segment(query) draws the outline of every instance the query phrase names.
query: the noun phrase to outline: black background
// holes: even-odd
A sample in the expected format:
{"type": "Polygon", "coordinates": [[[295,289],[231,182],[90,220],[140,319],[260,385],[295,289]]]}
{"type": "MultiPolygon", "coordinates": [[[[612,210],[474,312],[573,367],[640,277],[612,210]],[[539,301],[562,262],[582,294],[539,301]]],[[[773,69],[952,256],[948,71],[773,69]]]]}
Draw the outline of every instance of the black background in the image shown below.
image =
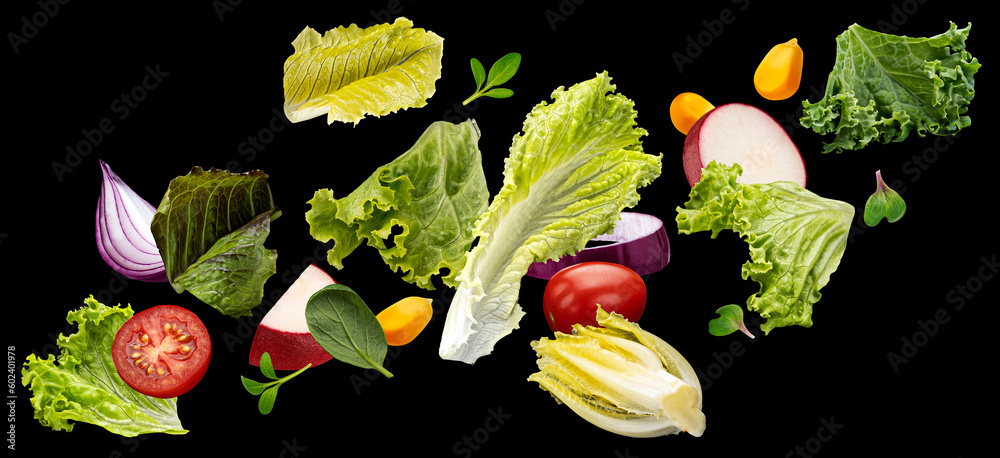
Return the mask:
{"type": "Polygon", "coordinates": [[[996,150],[988,138],[996,120],[992,60],[996,29],[979,3],[935,0],[793,3],[748,0],[647,4],[625,1],[540,1],[527,6],[496,2],[243,2],[219,0],[164,6],[78,2],[20,2],[4,5],[6,109],[0,253],[6,310],[4,346],[13,353],[15,373],[28,353],[49,353],[69,311],[89,295],[138,309],[169,302],[195,310],[209,327],[215,348],[207,377],[177,403],[186,436],[150,435],[127,439],[82,422],[71,433],[49,431],[33,419],[28,390],[17,384],[12,401],[17,454],[64,452],[93,457],[205,455],[207,450],[254,456],[393,456],[413,452],[434,456],[735,456],[828,456],[897,454],[971,456],[987,441],[995,399],[993,316],[999,286],[996,281],[996,150]],[[517,329],[474,365],[441,360],[436,352],[451,290],[422,291],[400,280],[370,247],[360,247],[338,272],[324,261],[324,248],[311,238],[303,215],[315,190],[328,187],[345,196],[375,169],[407,150],[431,121],[475,118],[482,131],[480,147],[491,194],[497,192],[510,143],[530,109],[559,86],[569,86],[607,70],[620,92],[635,101],[646,152],[664,155],[662,176],[643,190],[637,210],[663,218],[673,247],[670,266],[647,278],[650,294],[642,325],[674,345],[703,374],[705,435],[634,439],[610,434],[585,422],[525,378],[537,369],[529,341],[551,334],[539,312],[544,281],[524,278],[520,301],[527,314],[517,329]],[[391,380],[335,361],[310,370],[281,389],[274,412],[263,417],[238,376],[263,379],[247,358],[257,317],[235,321],[165,284],[124,280],[112,273],[97,254],[92,230],[100,180],[99,158],[104,160],[139,194],[156,205],[170,180],[197,166],[266,171],[281,215],[265,245],[278,251],[278,273],[264,286],[267,298],[279,296],[303,267],[314,261],[358,292],[375,312],[407,295],[434,297],[436,316],[417,341],[389,353],[391,380]],[[860,213],[873,189],[876,170],[905,197],[910,209],[900,222],[868,228],[858,218],[842,261],[815,308],[812,328],[781,328],[752,341],[739,334],[713,338],[705,328],[718,306],[743,302],[758,286],[739,277],[748,247],[731,233],[678,235],[673,217],[689,191],[679,159],[684,137],[671,126],[667,107],[675,94],[694,90],[714,103],[745,102],[763,109],[785,125],[804,156],[810,191],[853,204],[860,213]],[[795,123],[803,99],[818,100],[834,61],[835,37],[853,23],[902,35],[929,36],[947,31],[949,21],[974,24],[967,47],[984,64],[970,111],[973,125],[952,138],[928,137],[830,155],[820,154],[823,138],[795,123]],[[324,117],[288,126],[282,114],[282,66],[299,31],[389,21],[399,15],[445,38],[442,76],[427,106],[350,124],[327,125],[324,117]],[[792,99],[776,102],[762,99],[752,87],[753,70],[770,47],[796,36],[806,55],[802,87],[792,99]],[[459,103],[474,90],[468,63],[475,56],[487,65],[512,50],[524,56],[509,100],[483,99],[463,109],[459,103]],[[114,102],[141,85],[149,67],[166,74],[124,118],[114,102]],[[68,156],[105,117],[114,125],[87,154],[68,156]],[[25,38],[13,46],[11,32],[25,38]],[[906,358],[892,365],[892,353],[906,358]]]}

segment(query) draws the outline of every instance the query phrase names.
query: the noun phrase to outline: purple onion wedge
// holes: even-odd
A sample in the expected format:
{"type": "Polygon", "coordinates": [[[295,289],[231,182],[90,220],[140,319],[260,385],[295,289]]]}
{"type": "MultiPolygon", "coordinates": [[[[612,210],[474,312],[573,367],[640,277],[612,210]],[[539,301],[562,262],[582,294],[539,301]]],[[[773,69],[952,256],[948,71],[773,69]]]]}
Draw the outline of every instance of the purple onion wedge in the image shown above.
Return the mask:
{"type": "Polygon", "coordinates": [[[104,161],[100,161],[102,172],[102,184],[96,212],[95,233],[98,250],[106,263],[117,272],[131,279],[152,282],[163,282],[167,280],[164,264],[151,232],[151,222],[156,208],[140,197],[118,177],[104,161]]]}

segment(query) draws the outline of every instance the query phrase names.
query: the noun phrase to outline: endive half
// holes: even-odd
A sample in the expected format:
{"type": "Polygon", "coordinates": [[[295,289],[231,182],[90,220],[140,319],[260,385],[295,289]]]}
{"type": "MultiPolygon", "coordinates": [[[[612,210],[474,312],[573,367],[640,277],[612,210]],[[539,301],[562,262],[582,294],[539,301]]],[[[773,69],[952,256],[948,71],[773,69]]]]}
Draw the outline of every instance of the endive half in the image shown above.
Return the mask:
{"type": "Polygon", "coordinates": [[[680,353],[664,341],[617,314],[610,314],[599,308],[596,316],[601,327],[575,325],[572,335],[557,332],[554,339],[543,338],[530,344],[539,358],[537,362],[540,371],[529,376],[528,380],[536,382],[559,402],[565,404],[585,420],[607,431],[630,437],[654,437],[685,432],[699,438],[705,430],[706,420],[702,408],[702,390],[695,371],[680,353]]]}

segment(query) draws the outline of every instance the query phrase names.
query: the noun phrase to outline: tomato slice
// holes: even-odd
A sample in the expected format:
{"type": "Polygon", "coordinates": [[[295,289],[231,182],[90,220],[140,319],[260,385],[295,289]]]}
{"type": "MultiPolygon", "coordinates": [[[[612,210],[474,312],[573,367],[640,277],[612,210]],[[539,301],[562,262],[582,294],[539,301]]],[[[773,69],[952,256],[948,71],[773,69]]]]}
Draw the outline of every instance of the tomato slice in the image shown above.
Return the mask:
{"type": "Polygon", "coordinates": [[[188,392],[203,378],[209,364],[211,353],[211,342],[206,327],[194,313],[184,308],[172,305],[159,305],[137,313],[123,325],[116,335],[112,350],[113,361],[120,376],[130,387],[145,395],[161,398],[172,398],[188,392]]]}
{"type": "Polygon", "coordinates": [[[559,271],[548,280],[543,297],[543,311],[552,332],[571,333],[573,324],[597,326],[596,318],[598,303],[605,312],[618,313],[631,322],[637,322],[644,311],[647,293],[644,281],[634,270],[620,264],[594,261],[575,264],[559,271]]]}

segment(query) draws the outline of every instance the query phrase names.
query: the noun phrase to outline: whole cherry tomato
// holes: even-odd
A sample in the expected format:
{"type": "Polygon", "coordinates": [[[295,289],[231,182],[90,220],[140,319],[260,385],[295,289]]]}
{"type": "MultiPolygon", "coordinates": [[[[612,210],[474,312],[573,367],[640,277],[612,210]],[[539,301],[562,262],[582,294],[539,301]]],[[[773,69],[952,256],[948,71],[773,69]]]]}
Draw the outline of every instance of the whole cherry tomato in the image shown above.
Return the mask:
{"type": "Polygon", "coordinates": [[[543,310],[547,321],[553,332],[571,333],[573,324],[579,324],[596,326],[597,305],[607,312],[615,312],[632,322],[637,322],[643,313],[647,295],[645,284],[642,278],[628,267],[618,264],[606,262],[583,262],[560,270],[549,279],[543,295],[543,310]]]}

